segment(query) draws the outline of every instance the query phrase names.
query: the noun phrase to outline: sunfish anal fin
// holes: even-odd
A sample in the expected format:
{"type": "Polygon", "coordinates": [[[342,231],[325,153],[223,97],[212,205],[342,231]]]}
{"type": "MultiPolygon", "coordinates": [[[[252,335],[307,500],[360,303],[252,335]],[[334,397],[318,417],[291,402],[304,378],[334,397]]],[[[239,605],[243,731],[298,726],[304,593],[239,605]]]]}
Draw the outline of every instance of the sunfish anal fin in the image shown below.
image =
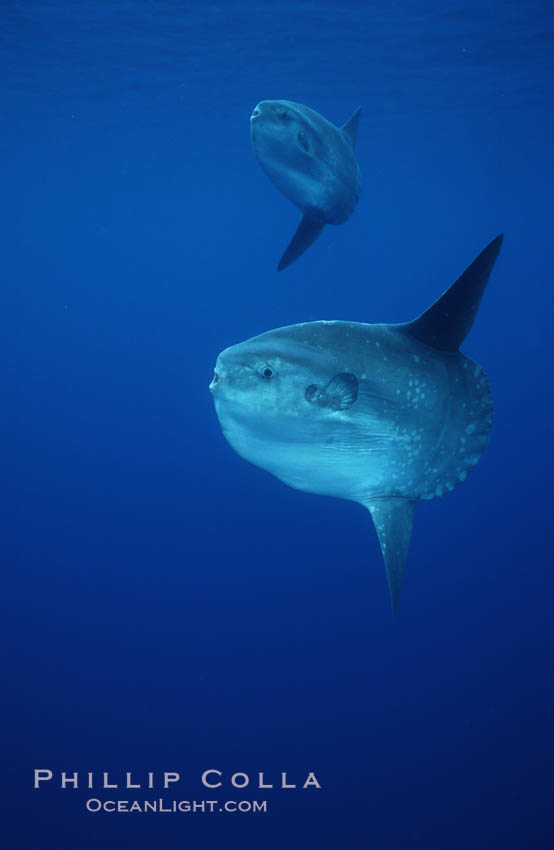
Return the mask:
{"type": "Polygon", "coordinates": [[[385,564],[391,598],[393,613],[396,614],[399,594],[411,536],[412,528],[414,501],[400,498],[381,498],[365,503],[371,514],[378,536],[385,564]]]}
{"type": "Polygon", "coordinates": [[[298,259],[316,240],[324,228],[324,222],[304,215],[290,243],[280,261],[277,270],[281,271],[298,259]]]}
{"type": "Polygon", "coordinates": [[[347,122],[341,128],[343,134],[346,138],[353,151],[354,150],[357,138],[358,128],[361,111],[361,107],[358,107],[347,122]]]}

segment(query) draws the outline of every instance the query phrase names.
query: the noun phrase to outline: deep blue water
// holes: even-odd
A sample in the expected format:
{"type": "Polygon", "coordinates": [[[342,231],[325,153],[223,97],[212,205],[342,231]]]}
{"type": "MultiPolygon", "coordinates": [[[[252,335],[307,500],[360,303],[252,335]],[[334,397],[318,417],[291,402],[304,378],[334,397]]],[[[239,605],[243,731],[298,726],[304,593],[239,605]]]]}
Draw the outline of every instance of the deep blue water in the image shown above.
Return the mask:
{"type": "Polygon", "coordinates": [[[2,846],[14,850],[96,848],[430,850],[543,849],[553,841],[553,636],[552,434],[554,7],[545,0],[322,2],[156,2],[152,0],[4,0],[1,7],[2,411],[3,508],[0,514],[4,668],[3,778],[7,780],[2,846]],[[398,616],[393,620],[377,539],[366,512],[356,504],[296,492],[236,456],[222,436],[207,388],[220,350],[275,326],[320,318],[406,322],[424,310],[498,232],[506,239],[476,323],[462,350],[484,366],[495,394],[495,421],[490,443],[469,480],[446,497],[418,505],[398,616]],[[269,97],[306,102],[339,125],[362,104],[357,153],[364,181],[360,205],[346,225],[328,229],[302,259],[279,276],[274,269],[300,217],[266,178],[251,151],[248,119],[254,104],[269,97]],[[168,799],[214,799],[199,783],[204,768],[297,778],[315,770],[322,790],[268,792],[227,788],[219,799],[269,799],[268,814],[87,814],[87,790],[31,789],[35,767],[60,771],[180,771],[183,784],[168,799]]]}

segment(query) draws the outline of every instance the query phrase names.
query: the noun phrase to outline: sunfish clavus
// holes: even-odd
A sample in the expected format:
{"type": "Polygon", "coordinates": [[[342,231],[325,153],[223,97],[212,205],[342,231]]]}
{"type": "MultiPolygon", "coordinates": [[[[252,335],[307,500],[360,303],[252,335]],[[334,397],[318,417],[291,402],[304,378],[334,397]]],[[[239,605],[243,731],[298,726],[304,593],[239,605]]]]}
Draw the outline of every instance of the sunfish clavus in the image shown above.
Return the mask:
{"type": "Polygon", "coordinates": [[[210,387],[223,433],[237,453],[297,489],[356,501],[368,508],[376,528],[386,567],[393,608],[395,612],[411,534],[413,506],[420,500],[438,497],[464,480],[479,458],[488,439],[493,417],[491,390],[482,368],[457,350],[471,328],[502,241],[501,235],[490,243],[455,283],[422,316],[407,324],[366,324],[341,321],[315,321],[272,330],[221,352],[210,387]]]}
{"type": "Polygon", "coordinates": [[[360,188],[360,174],[354,153],[361,108],[357,109],[346,124],[339,128],[311,108],[285,100],[265,100],[256,105],[251,116],[251,137],[255,153],[263,169],[280,192],[301,209],[303,217],[293,238],[278,265],[279,271],[291,264],[317,239],[326,224],[342,224],[350,217],[358,200],[360,188]]]}

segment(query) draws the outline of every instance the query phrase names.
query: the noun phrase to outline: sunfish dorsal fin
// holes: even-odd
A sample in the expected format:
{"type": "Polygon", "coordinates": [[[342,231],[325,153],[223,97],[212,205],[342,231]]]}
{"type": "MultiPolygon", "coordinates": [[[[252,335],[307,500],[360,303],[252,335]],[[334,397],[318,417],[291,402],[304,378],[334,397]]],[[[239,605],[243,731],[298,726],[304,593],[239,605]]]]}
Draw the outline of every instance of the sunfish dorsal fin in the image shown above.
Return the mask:
{"type": "Polygon", "coordinates": [[[343,125],[341,129],[352,149],[354,150],[357,138],[359,120],[361,112],[361,107],[358,107],[347,122],[343,125]]]}
{"type": "Polygon", "coordinates": [[[393,611],[396,614],[400,589],[410,541],[412,528],[414,502],[406,499],[398,498],[382,498],[367,502],[366,506],[370,511],[378,536],[385,564],[393,611]]]}
{"type": "Polygon", "coordinates": [[[280,271],[287,267],[302,255],[313,242],[317,239],[324,227],[324,222],[313,219],[304,215],[290,243],[282,257],[276,270],[280,271]]]}
{"type": "Polygon", "coordinates": [[[435,348],[443,351],[456,352],[473,325],[484,291],[503,241],[503,233],[494,239],[477,257],[464,272],[432,306],[412,322],[398,326],[399,330],[435,348]]]}

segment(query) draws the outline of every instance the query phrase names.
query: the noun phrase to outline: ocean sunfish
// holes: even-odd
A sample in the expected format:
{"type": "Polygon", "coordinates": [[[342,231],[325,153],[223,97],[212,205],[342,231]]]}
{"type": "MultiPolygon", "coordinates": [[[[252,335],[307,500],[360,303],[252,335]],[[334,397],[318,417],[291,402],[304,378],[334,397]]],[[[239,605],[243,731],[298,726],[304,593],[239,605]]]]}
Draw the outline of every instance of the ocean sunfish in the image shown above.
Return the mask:
{"type": "Polygon", "coordinates": [[[317,321],[278,328],[226,349],[219,355],[210,387],[223,433],[237,453],[296,489],[357,501],[370,511],[378,536],[385,563],[394,612],[396,607],[411,534],[413,507],[418,500],[436,498],[463,481],[477,462],[488,440],[493,417],[492,397],[487,378],[481,367],[458,351],[473,323],[479,304],[502,243],[502,236],[495,238],[459,278],[423,315],[408,324],[367,324],[342,321],[317,321]]]}
{"type": "Polygon", "coordinates": [[[279,272],[298,259],[318,237],[326,224],[341,224],[350,217],[358,201],[360,186],[360,171],[354,155],[360,112],[359,107],[342,128],[336,127],[317,112],[303,105],[284,100],[268,101],[258,103],[251,116],[251,134],[254,150],[263,169],[280,192],[301,209],[303,217],[293,238],[278,265],[279,272]]]}

